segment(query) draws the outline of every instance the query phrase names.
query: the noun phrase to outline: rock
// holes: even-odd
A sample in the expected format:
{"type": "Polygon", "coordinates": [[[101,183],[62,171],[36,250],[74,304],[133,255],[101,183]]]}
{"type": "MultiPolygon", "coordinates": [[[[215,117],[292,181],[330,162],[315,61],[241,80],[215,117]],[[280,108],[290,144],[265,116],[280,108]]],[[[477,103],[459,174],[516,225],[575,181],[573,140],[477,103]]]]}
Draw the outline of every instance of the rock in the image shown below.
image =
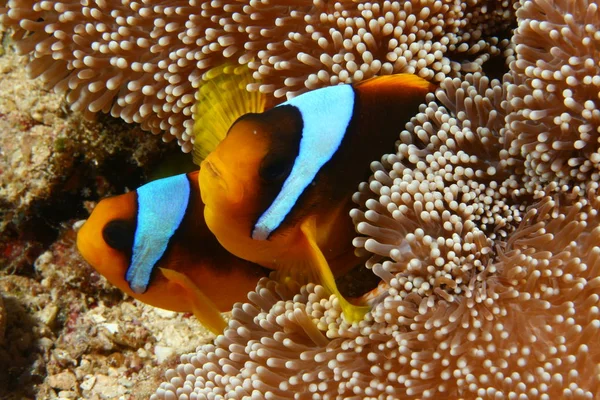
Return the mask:
{"type": "Polygon", "coordinates": [[[78,396],[77,392],[64,390],[58,393],[58,398],[61,399],[77,399],[78,397],[78,396]]]}
{"type": "Polygon", "coordinates": [[[113,335],[119,332],[119,327],[117,323],[105,323],[98,326],[105,328],[111,335],[113,335]]]}
{"type": "Polygon", "coordinates": [[[158,363],[162,363],[167,359],[175,354],[175,352],[173,348],[165,346],[155,346],[154,352],[158,363]]]}
{"type": "Polygon", "coordinates": [[[80,388],[85,391],[87,391],[91,390],[94,386],[96,382],[96,377],[92,375],[87,378],[81,383],[80,388]]]}
{"type": "Polygon", "coordinates": [[[50,304],[40,311],[36,313],[36,317],[37,317],[39,321],[48,326],[52,326],[56,319],[59,309],[55,304],[50,304]]]}
{"type": "Polygon", "coordinates": [[[173,311],[163,309],[159,308],[154,308],[154,312],[160,317],[167,319],[171,319],[177,316],[177,313],[173,311]]]}
{"type": "Polygon", "coordinates": [[[109,399],[118,398],[123,395],[127,392],[126,388],[122,386],[117,382],[118,378],[113,378],[103,374],[96,374],[96,382],[94,386],[91,390],[91,397],[95,394],[99,395],[102,399],[109,399]]]}
{"type": "Polygon", "coordinates": [[[177,144],[165,145],[160,138],[101,114],[95,122],[82,120],[81,115],[62,108],[63,95],[56,95],[43,89],[40,80],[27,80],[25,74],[24,59],[11,54],[0,57],[0,213],[0,349],[0,399],[28,398],[97,400],[124,397],[131,400],[148,399],[157,386],[168,363],[157,364],[153,350],[156,344],[169,348],[159,353],[166,356],[190,351],[211,339],[194,318],[167,311],[157,314],[149,311],[149,307],[128,299],[83,261],[75,246],[76,234],[71,227],[74,221],[86,217],[92,204],[99,198],[140,186],[145,172],[168,151],[177,149],[177,144]]]}
{"type": "Polygon", "coordinates": [[[31,264],[55,238],[58,229],[66,219],[85,217],[82,202],[125,190],[124,186],[138,186],[145,164],[157,162],[168,149],[174,149],[177,145],[165,146],[160,138],[142,131],[139,127],[126,124],[119,120],[101,115],[94,121],[85,120],[81,113],[67,112],[64,107],[64,95],[44,89],[40,80],[26,79],[25,58],[8,51],[0,60],[0,192],[0,264],[0,270],[31,273],[31,264]]]}
{"type": "Polygon", "coordinates": [[[58,374],[48,376],[46,380],[47,384],[53,388],[61,390],[70,390],[76,388],[77,384],[77,380],[75,375],[69,371],[65,371],[58,374]]]}
{"type": "Polygon", "coordinates": [[[134,384],[131,380],[124,377],[122,377],[118,379],[118,383],[124,387],[125,387],[129,389],[133,387],[134,385],[134,384]]]}
{"type": "Polygon", "coordinates": [[[38,340],[39,348],[45,353],[46,353],[50,352],[54,344],[53,340],[47,337],[43,337],[38,340]]]}

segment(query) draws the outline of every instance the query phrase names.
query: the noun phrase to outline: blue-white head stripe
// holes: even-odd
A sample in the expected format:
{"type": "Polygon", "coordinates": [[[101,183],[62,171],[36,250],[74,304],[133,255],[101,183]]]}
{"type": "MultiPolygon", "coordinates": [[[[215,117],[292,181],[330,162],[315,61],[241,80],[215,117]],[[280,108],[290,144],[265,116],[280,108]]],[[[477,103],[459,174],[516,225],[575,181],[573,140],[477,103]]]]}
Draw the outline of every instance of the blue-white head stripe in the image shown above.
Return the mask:
{"type": "Polygon", "coordinates": [[[151,182],[137,189],[138,205],[137,227],[135,232],[131,263],[126,274],[126,280],[134,293],[144,293],[147,289],[154,266],[163,255],[171,238],[183,219],[188,203],[190,195],[190,184],[186,175],[182,174],[151,182]]]}
{"type": "Polygon", "coordinates": [[[355,99],[354,91],[351,85],[340,85],[324,88],[309,92],[281,104],[294,106],[300,111],[303,123],[303,129],[298,153],[291,171],[277,196],[266,211],[261,215],[254,227],[252,234],[252,239],[265,240],[282,223],[306,188],[311,184],[320,170],[334,155],[342,142],[352,117],[355,99]]]}

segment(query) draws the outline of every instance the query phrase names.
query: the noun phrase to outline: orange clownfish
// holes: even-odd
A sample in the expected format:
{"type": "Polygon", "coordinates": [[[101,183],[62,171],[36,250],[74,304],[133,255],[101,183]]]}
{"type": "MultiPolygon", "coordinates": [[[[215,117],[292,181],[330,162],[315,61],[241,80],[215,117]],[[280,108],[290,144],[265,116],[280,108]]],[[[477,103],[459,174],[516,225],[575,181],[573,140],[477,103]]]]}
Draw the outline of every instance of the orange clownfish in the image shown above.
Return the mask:
{"type": "Polygon", "coordinates": [[[369,178],[369,163],[392,149],[404,124],[417,113],[427,94],[436,87],[429,82],[414,75],[401,74],[374,78],[354,85],[338,85],[308,92],[261,113],[247,113],[236,120],[216,147],[202,162],[199,179],[206,223],[224,248],[239,257],[295,277],[306,277],[321,284],[332,293],[338,295],[346,320],[353,322],[361,320],[369,308],[351,304],[340,295],[332,273],[337,267],[327,260],[342,259],[351,249],[351,237],[354,233],[353,227],[348,225],[350,201],[360,182],[369,178]]]}
{"type": "Polygon", "coordinates": [[[204,209],[199,190],[196,172],[178,175],[150,182],[134,191],[100,201],[89,218],[80,229],[77,236],[77,247],[84,258],[113,284],[131,296],[151,305],[175,311],[193,312],[200,322],[217,335],[227,326],[220,313],[231,310],[233,303],[245,300],[248,292],[254,290],[259,279],[268,275],[268,270],[232,255],[221,246],[204,222],[204,209]]]}

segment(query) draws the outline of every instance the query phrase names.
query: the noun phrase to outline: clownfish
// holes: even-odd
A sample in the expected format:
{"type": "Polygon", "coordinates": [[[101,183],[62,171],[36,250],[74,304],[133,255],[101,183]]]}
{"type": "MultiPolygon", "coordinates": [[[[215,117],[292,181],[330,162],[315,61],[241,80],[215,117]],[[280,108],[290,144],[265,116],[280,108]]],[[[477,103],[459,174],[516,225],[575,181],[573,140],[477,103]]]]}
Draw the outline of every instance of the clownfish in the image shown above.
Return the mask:
{"type": "MultiPolygon", "coordinates": [[[[369,308],[351,304],[340,295],[332,272],[340,269],[336,260],[347,260],[348,252],[352,252],[351,240],[355,232],[348,215],[352,195],[360,183],[368,179],[370,162],[392,149],[404,124],[417,113],[427,94],[436,88],[433,84],[414,75],[399,74],[373,78],[354,85],[346,84],[318,89],[301,95],[261,113],[251,112],[240,116],[223,135],[212,152],[194,149],[205,158],[201,164],[199,179],[206,223],[223,247],[236,256],[289,276],[319,283],[338,297],[345,317],[350,323],[361,320],[369,308]]],[[[240,109],[244,109],[243,100],[234,99],[240,109]]],[[[208,135],[204,129],[200,136],[208,135]]]]}
{"type": "Polygon", "coordinates": [[[206,223],[222,245],[236,256],[295,277],[305,275],[338,296],[345,318],[352,323],[361,320],[369,307],[352,305],[339,294],[328,259],[343,255],[349,248],[351,240],[344,242],[348,236],[346,221],[352,195],[360,183],[368,179],[370,162],[392,149],[404,124],[416,114],[426,95],[436,88],[433,84],[414,75],[400,74],[374,78],[357,84],[332,86],[308,92],[261,113],[248,113],[237,119],[217,146],[202,162],[199,177],[206,223]]]}
{"type": "Polygon", "coordinates": [[[248,292],[254,290],[259,279],[268,275],[269,271],[258,265],[232,255],[222,247],[204,222],[204,210],[197,179],[198,171],[153,181],[142,186],[135,191],[101,200],[79,230],[77,236],[77,247],[84,258],[113,284],[136,299],[154,306],[179,312],[192,312],[203,325],[216,334],[222,333],[226,325],[220,313],[231,310],[234,303],[246,300],[248,292]]]}

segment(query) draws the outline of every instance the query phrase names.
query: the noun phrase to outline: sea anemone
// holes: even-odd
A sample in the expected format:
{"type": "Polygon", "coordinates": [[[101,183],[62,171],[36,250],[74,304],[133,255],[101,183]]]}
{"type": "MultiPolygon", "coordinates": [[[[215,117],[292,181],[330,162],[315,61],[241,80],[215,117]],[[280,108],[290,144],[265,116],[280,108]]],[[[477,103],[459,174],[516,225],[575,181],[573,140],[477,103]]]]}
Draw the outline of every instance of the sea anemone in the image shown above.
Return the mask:
{"type": "Polygon", "coordinates": [[[508,122],[509,134],[514,137],[510,144],[510,157],[524,160],[525,174],[524,181],[544,185],[550,182],[557,182],[562,190],[568,190],[571,185],[600,180],[600,8],[597,1],[563,1],[523,1],[517,12],[518,26],[513,38],[515,44],[516,58],[511,68],[516,78],[516,84],[511,87],[508,93],[509,109],[508,122]]]}
{"type": "Polygon", "coordinates": [[[471,277],[485,271],[494,256],[495,241],[503,239],[510,235],[521,221],[521,216],[531,195],[519,187],[517,179],[502,161],[506,92],[510,84],[508,74],[504,83],[489,79],[478,73],[465,76],[464,80],[446,78],[437,93],[428,95],[427,102],[401,133],[396,154],[385,155],[380,162],[371,163],[374,174],[370,182],[361,185],[353,200],[362,206],[351,213],[359,233],[364,234],[354,240],[355,246],[374,255],[366,264],[387,283],[398,278],[407,289],[404,294],[415,292],[422,296],[443,296],[449,299],[464,292],[470,283],[471,277]]]}
{"type": "Polygon", "coordinates": [[[411,289],[399,274],[388,281],[388,295],[376,303],[371,314],[357,326],[346,326],[336,297],[329,297],[322,287],[310,284],[293,298],[285,286],[264,279],[249,297],[251,304],[236,304],[229,327],[213,344],[203,346],[195,353],[183,356],[180,365],[167,373],[168,382],[162,383],[153,399],[250,398],[284,399],[383,398],[565,398],[592,399],[599,390],[600,331],[598,286],[600,282],[600,219],[596,210],[600,205],[600,198],[590,193],[583,196],[546,196],[525,210],[521,223],[481,272],[471,274],[461,293],[427,295],[411,289]]]}
{"type": "MultiPolygon", "coordinates": [[[[499,80],[490,80],[479,72],[445,79],[400,134],[396,152],[372,163],[373,177],[361,185],[354,198],[358,206],[351,214],[360,235],[353,242],[361,253],[372,255],[366,265],[382,280],[377,290],[365,296],[374,309],[354,327],[344,323],[337,299],[318,286],[308,285],[293,297],[284,285],[264,280],[249,297],[250,303],[236,306],[229,329],[212,344],[182,358],[182,364],[169,373],[153,398],[390,398],[564,398],[593,399],[600,390],[599,312],[600,258],[600,199],[595,168],[596,138],[600,122],[595,116],[598,93],[593,76],[560,70],[565,59],[584,68],[589,63],[578,53],[571,59],[574,42],[539,40],[538,34],[552,34],[553,19],[561,17],[561,30],[577,32],[583,42],[592,44],[596,2],[523,1],[518,10],[519,26],[511,49],[505,53],[511,70],[499,80]],[[571,75],[581,84],[565,89],[570,100],[557,101],[555,88],[572,81],[571,75]],[[564,54],[551,61],[548,54],[564,54]],[[543,74],[551,67],[560,73],[543,74]],[[546,143],[563,140],[554,147],[546,143]]],[[[587,50],[597,69],[597,46],[587,50]]]]}
{"type": "Polygon", "coordinates": [[[359,81],[377,75],[403,72],[416,73],[425,78],[440,81],[447,76],[458,76],[463,72],[481,71],[483,63],[507,46],[509,41],[500,39],[511,25],[514,13],[512,1],[468,1],[428,0],[364,2],[346,1],[330,2],[315,0],[309,5],[300,1],[221,1],[177,0],[157,2],[149,0],[43,1],[11,0],[0,11],[3,25],[13,28],[19,53],[30,55],[29,74],[34,77],[40,76],[48,87],[65,93],[72,108],[90,117],[99,111],[108,112],[127,121],[140,123],[143,129],[164,134],[165,139],[177,138],[184,151],[192,150],[192,136],[194,94],[201,83],[203,72],[228,60],[249,65],[259,83],[249,85],[249,89],[267,93],[276,98],[295,95],[310,89],[345,82],[359,81]]]}
{"type": "Polygon", "coordinates": [[[352,212],[361,236],[354,243],[374,255],[367,265],[382,279],[377,296],[371,297],[372,313],[354,327],[344,322],[337,299],[318,286],[308,284],[296,297],[283,285],[264,279],[249,297],[251,303],[236,305],[229,328],[216,341],[182,358],[182,364],[167,373],[168,382],[162,384],[153,399],[212,398],[390,398],[593,398],[600,388],[598,371],[600,322],[598,318],[600,273],[600,198],[593,189],[583,193],[578,188],[567,194],[558,192],[556,183],[535,191],[523,188],[503,156],[511,145],[503,142],[507,87],[512,86],[508,73],[502,83],[473,73],[462,80],[447,78],[401,134],[397,153],[373,164],[374,176],[354,197],[362,207],[352,212]]]}

